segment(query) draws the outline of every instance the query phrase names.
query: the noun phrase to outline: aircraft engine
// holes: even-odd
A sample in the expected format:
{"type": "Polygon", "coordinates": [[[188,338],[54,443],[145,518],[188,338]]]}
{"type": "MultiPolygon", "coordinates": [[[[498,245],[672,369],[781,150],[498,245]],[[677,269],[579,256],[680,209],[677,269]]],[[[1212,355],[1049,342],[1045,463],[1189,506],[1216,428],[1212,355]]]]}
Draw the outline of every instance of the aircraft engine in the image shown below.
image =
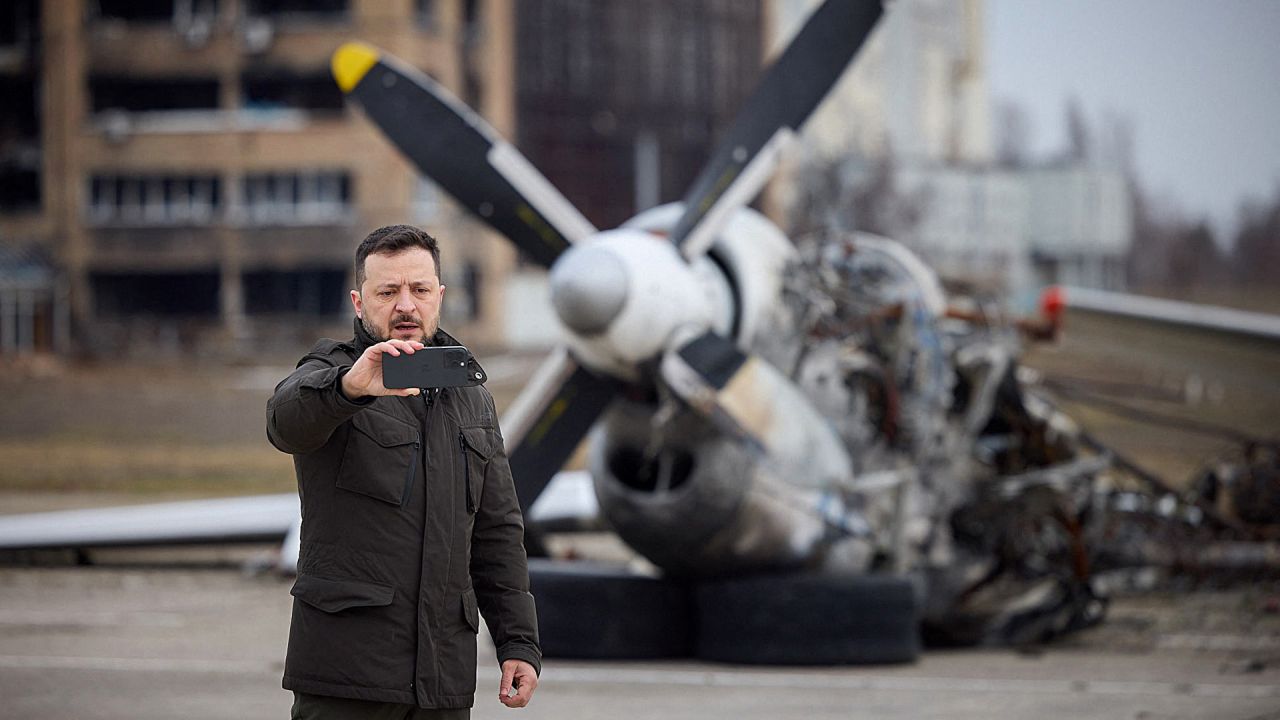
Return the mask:
{"type": "Polygon", "coordinates": [[[685,412],[654,427],[655,405],[618,400],[597,425],[591,436],[590,466],[601,511],[613,529],[631,547],[670,574],[712,576],[747,570],[794,568],[821,564],[834,552],[840,553],[842,568],[870,563],[870,545],[847,527],[842,504],[834,490],[818,491],[787,482],[742,444],[714,430],[701,416],[685,412]]]}

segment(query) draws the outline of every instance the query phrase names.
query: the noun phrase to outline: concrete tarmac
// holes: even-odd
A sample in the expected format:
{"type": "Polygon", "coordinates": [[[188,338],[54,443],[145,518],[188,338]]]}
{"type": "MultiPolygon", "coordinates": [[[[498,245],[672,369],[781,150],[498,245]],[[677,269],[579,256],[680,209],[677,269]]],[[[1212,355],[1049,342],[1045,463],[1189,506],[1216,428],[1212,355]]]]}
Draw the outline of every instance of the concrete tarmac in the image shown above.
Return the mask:
{"type": "MultiPolygon", "coordinates": [[[[1032,653],[1001,649],[929,651],[915,665],[829,668],[769,668],[685,662],[618,663],[547,661],[533,704],[520,712],[504,708],[497,701],[498,674],[491,644],[482,633],[475,719],[698,718],[1081,718],[1165,718],[1280,719],[1280,620],[1264,612],[1245,619],[1239,612],[1268,599],[1238,592],[1117,601],[1109,624],[1032,653]]],[[[292,696],[279,686],[291,604],[289,581],[269,575],[249,576],[233,568],[117,566],[81,568],[0,568],[0,717],[38,720],[287,718],[292,696]]]]}

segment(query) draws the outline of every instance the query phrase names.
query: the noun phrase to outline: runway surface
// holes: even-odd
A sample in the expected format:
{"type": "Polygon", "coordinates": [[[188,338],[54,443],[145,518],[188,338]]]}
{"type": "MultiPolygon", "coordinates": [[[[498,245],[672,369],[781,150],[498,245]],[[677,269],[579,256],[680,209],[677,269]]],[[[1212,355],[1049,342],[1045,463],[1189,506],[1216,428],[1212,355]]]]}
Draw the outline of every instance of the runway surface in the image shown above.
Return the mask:
{"type": "MultiPolygon", "coordinates": [[[[532,707],[518,712],[506,709],[497,702],[498,675],[491,645],[482,633],[476,718],[884,718],[1183,718],[1280,718],[1280,618],[1265,608],[1275,589],[1136,598],[1115,602],[1109,623],[1066,642],[1028,653],[1004,649],[930,651],[915,665],[827,668],[767,668],[686,662],[616,663],[548,661],[532,707]]],[[[292,696],[279,688],[290,610],[289,581],[270,575],[248,576],[232,567],[0,568],[0,717],[36,719],[286,718],[292,696]]]]}

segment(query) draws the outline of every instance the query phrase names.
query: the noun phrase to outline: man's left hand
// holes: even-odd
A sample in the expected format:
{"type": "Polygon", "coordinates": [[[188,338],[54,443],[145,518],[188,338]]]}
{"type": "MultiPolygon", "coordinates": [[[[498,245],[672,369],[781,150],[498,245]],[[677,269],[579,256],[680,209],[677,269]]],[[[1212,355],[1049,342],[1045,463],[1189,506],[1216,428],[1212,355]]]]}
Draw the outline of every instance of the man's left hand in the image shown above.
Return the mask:
{"type": "Polygon", "coordinates": [[[525,707],[529,702],[538,683],[538,677],[532,665],[522,660],[507,660],[502,663],[502,677],[500,687],[499,699],[505,705],[512,708],[518,708],[525,707]],[[512,687],[516,692],[512,694],[512,687]]]}

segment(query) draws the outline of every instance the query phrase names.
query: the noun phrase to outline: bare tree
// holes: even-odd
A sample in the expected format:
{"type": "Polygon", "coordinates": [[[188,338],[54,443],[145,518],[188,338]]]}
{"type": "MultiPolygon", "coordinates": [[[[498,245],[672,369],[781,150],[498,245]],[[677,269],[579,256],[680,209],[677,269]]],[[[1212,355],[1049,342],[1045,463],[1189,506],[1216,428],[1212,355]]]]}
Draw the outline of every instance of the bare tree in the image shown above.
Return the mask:
{"type": "Polygon", "coordinates": [[[1030,160],[1030,145],[1032,134],[1032,123],[1024,107],[1016,102],[1007,100],[998,102],[995,109],[996,121],[996,163],[999,168],[1018,169],[1028,167],[1030,160]]]}
{"type": "Polygon", "coordinates": [[[1133,122],[1128,116],[1112,110],[1103,112],[1100,120],[1093,151],[1093,158],[1101,166],[1118,170],[1131,179],[1135,176],[1134,159],[1135,144],[1133,122]]]}
{"type": "Polygon", "coordinates": [[[1240,209],[1240,226],[1235,238],[1233,250],[1233,274],[1241,281],[1260,284],[1273,283],[1280,277],[1280,183],[1277,183],[1269,202],[1245,202],[1240,209]]]}
{"type": "Polygon", "coordinates": [[[1065,109],[1066,146],[1063,153],[1063,160],[1077,164],[1083,164],[1090,160],[1091,155],[1090,138],[1090,130],[1082,107],[1078,99],[1073,96],[1067,102],[1065,109]]]}
{"type": "Polygon", "coordinates": [[[1225,260],[1214,239],[1214,235],[1206,221],[1202,220],[1192,225],[1180,227],[1173,232],[1173,242],[1169,250],[1169,257],[1168,287],[1177,290],[1187,290],[1197,286],[1215,284],[1223,279],[1226,266],[1225,260]]]}
{"type": "Polygon", "coordinates": [[[788,224],[792,233],[798,235],[829,228],[864,231],[901,239],[907,237],[920,221],[928,199],[925,192],[907,193],[899,187],[893,154],[886,153],[878,157],[848,156],[841,158],[816,160],[807,163],[798,175],[798,199],[789,213],[788,224]]]}
{"type": "Polygon", "coordinates": [[[1133,240],[1128,257],[1129,284],[1135,287],[1158,291],[1173,291],[1184,295],[1191,289],[1219,283],[1226,279],[1228,269],[1225,256],[1219,248],[1212,230],[1204,218],[1187,219],[1173,201],[1154,202],[1135,180],[1131,178],[1133,205],[1133,240]]]}

